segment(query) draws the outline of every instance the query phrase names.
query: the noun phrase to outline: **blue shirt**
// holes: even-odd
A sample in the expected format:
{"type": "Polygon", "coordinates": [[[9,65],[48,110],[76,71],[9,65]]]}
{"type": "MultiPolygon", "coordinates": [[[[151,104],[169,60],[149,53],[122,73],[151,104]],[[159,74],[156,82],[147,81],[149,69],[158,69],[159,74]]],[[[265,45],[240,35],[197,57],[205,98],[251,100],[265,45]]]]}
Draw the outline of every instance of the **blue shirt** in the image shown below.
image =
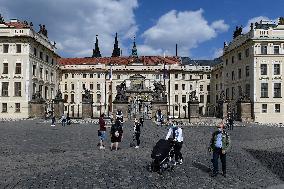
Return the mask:
{"type": "Polygon", "coordinates": [[[220,134],[217,134],[216,140],[215,147],[220,148],[222,148],[222,132],[218,133],[220,134]]]}

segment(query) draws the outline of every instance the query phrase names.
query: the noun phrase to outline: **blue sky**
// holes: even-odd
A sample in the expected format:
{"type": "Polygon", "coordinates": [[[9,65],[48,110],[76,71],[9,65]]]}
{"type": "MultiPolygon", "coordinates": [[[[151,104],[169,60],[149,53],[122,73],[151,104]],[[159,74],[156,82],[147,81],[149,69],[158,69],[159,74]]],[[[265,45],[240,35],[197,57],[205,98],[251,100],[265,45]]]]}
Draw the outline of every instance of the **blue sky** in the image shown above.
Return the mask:
{"type": "Polygon", "coordinates": [[[99,34],[99,45],[103,56],[110,56],[112,51],[115,32],[118,32],[120,45],[123,51],[123,56],[128,56],[131,50],[133,36],[136,36],[139,55],[163,55],[164,51],[167,55],[173,55],[175,52],[175,44],[177,43],[179,47],[178,55],[188,56],[194,59],[211,59],[219,56],[222,52],[223,42],[231,40],[233,31],[236,25],[248,26],[250,19],[254,22],[261,19],[269,19],[274,20],[283,15],[284,0],[263,1],[263,0],[190,0],[77,0],[0,0],[0,12],[6,21],[12,18],[16,18],[33,22],[37,31],[38,29],[38,24],[46,24],[50,40],[57,42],[58,52],[61,57],[80,57],[91,56],[94,45],[95,35],[99,34]]]}

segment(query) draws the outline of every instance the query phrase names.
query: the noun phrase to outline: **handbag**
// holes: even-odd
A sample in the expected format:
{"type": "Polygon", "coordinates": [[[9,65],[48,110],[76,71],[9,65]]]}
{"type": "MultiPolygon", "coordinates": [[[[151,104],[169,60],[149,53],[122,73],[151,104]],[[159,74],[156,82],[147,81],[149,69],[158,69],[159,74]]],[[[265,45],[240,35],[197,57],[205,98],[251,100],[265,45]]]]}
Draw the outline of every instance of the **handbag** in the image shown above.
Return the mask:
{"type": "Polygon", "coordinates": [[[100,130],[98,130],[98,131],[98,135],[100,138],[101,134],[100,130]]]}

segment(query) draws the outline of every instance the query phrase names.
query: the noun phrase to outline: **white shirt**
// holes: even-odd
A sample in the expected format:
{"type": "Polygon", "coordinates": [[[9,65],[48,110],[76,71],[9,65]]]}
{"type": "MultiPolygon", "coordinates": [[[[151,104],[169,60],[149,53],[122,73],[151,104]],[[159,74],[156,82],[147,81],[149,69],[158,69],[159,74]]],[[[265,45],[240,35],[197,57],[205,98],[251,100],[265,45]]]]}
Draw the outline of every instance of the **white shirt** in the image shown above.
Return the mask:
{"type": "MultiPolygon", "coordinates": [[[[183,140],[183,138],[182,129],[178,127],[175,131],[175,140],[178,142],[182,142],[183,140]]],[[[173,133],[173,128],[171,127],[168,131],[166,138],[167,141],[169,138],[173,133]]]]}

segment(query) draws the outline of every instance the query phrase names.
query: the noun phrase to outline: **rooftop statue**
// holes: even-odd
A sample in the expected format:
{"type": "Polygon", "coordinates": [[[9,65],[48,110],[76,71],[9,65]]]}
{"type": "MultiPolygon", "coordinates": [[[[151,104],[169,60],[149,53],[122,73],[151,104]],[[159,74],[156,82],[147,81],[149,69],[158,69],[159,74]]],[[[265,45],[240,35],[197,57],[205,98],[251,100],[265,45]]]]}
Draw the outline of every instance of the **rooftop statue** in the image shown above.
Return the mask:
{"type": "Polygon", "coordinates": [[[55,95],[55,100],[62,100],[62,94],[60,90],[60,88],[57,92],[56,97],[55,95]]]}

